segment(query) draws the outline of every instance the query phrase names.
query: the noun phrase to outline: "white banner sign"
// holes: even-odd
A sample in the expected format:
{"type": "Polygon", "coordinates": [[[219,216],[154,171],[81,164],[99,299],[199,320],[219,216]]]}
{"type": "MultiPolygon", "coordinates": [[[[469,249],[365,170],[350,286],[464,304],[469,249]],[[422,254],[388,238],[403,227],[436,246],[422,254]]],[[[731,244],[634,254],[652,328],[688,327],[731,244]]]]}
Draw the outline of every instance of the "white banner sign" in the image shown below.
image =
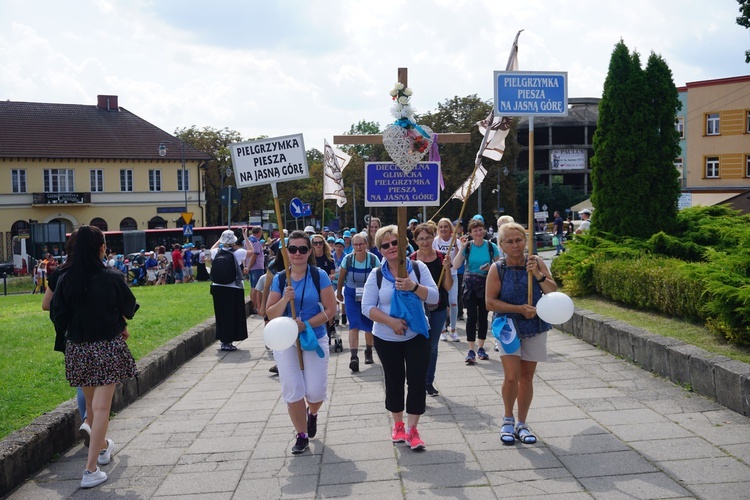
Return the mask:
{"type": "Polygon", "coordinates": [[[302,134],[270,138],[248,142],[231,144],[230,149],[237,186],[242,188],[287,181],[309,177],[309,173],[302,134]]]}
{"type": "Polygon", "coordinates": [[[586,153],[584,150],[572,149],[557,149],[550,151],[550,166],[551,170],[582,170],[587,168],[586,159],[586,153]]]}

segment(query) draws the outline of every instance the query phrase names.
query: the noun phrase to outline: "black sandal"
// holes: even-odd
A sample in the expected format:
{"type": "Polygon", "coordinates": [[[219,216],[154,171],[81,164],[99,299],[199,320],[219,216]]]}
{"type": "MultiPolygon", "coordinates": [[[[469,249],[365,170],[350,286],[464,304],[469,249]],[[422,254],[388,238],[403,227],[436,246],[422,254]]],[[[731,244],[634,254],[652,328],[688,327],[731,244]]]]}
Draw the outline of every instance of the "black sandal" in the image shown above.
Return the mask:
{"type": "Polygon", "coordinates": [[[512,418],[504,418],[503,423],[501,427],[500,438],[503,445],[513,445],[515,441],[514,431],[515,429],[515,420],[512,418]]]}

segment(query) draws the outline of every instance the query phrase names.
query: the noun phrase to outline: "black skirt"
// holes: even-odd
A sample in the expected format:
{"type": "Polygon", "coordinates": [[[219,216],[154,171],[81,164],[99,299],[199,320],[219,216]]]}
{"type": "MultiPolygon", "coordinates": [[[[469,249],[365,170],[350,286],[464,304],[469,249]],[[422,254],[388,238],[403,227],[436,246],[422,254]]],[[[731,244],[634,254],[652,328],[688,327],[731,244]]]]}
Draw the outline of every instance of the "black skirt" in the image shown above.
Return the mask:
{"type": "Polygon", "coordinates": [[[205,263],[199,263],[197,266],[197,275],[196,280],[199,281],[208,281],[210,278],[210,276],[206,268],[206,267],[205,263]]]}
{"type": "Polygon", "coordinates": [[[247,323],[247,319],[245,314],[244,293],[243,289],[213,285],[211,288],[211,294],[213,298],[213,302],[216,321],[216,339],[226,344],[247,339],[248,338],[247,323]]]}

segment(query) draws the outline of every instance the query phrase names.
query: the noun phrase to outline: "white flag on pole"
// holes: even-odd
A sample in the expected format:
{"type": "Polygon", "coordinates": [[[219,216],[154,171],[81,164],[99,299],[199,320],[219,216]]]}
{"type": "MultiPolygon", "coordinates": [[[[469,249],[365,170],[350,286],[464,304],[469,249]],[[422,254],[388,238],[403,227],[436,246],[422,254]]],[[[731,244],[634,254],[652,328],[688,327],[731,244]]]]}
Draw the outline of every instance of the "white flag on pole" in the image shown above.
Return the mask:
{"type": "Polygon", "coordinates": [[[328,142],[324,139],[324,175],[323,188],[324,194],[323,199],[335,199],[339,208],[346,204],[347,200],[344,190],[342,172],[352,158],[350,156],[337,149],[331,147],[328,142]]]}
{"type": "Polygon", "coordinates": [[[471,177],[464,182],[454,193],[451,198],[451,199],[455,198],[463,202],[475,191],[485,178],[487,174],[487,171],[481,164],[476,168],[473,179],[473,183],[471,177]]]}
{"type": "MultiPolygon", "coordinates": [[[[486,148],[479,154],[495,161],[500,161],[504,153],[505,145],[505,139],[508,135],[511,123],[511,119],[508,117],[495,116],[491,113],[486,119],[477,123],[479,130],[482,135],[488,134],[486,148]]],[[[518,38],[523,30],[520,30],[517,34],[513,43],[506,67],[506,71],[518,71],[518,61],[517,57],[518,49],[518,38]]]]}

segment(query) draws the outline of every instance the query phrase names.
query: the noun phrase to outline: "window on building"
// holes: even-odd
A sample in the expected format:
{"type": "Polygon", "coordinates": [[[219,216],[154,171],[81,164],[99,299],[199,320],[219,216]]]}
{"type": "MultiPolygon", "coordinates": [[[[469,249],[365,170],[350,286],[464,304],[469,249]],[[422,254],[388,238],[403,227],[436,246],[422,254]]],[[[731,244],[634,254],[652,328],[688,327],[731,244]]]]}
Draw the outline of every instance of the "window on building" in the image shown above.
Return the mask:
{"type": "Polygon", "coordinates": [[[749,133],[750,133],[750,111],[747,111],[746,122],[746,132],[749,133]]]}
{"type": "Polygon", "coordinates": [[[124,217],[120,222],[120,231],[128,231],[137,230],[138,228],[137,223],[133,218],[129,217],[124,217]]]}
{"type": "Polygon", "coordinates": [[[675,123],[675,127],[679,135],[679,139],[684,139],[684,123],[685,117],[681,116],[676,118],[675,123]]]}
{"type": "Polygon", "coordinates": [[[705,176],[707,178],[719,178],[719,157],[706,157],[706,161],[705,176]]]}
{"type": "Polygon", "coordinates": [[[720,119],[718,113],[706,114],[706,135],[719,135],[720,131],[720,119]]]}
{"type": "Polygon", "coordinates": [[[101,230],[104,231],[108,231],[108,226],[107,222],[103,219],[98,217],[94,217],[90,222],[89,225],[95,226],[101,230]]]}
{"type": "Polygon", "coordinates": [[[161,179],[161,170],[155,169],[151,169],[153,170],[149,170],[149,190],[153,192],[158,192],[162,190],[161,179]]]}
{"type": "Polygon", "coordinates": [[[120,176],[121,192],[133,192],[133,169],[120,169],[120,176]]]}
{"type": "Polygon", "coordinates": [[[746,177],[750,177],[750,155],[746,155],[746,170],[745,175],[746,177]]]}
{"type": "Polygon", "coordinates": [[[75,191],[74,180],[74,169],[44,169],[43,173],[44,177],[44,191],[48,193],[71,192],[75,191]]]}
{"type": "Polygon", "coordinates": [[[11,178],[12,192],[15,193],[27,193],[26,169],[11,169],[11,178]]]}
{"type": "Polygon", "coordinates": [[[177,177],[178,191],[190,191],[189,182],[189,171],[186,169],[181,169],[177,171],[177,177]]]}
{"type": "Polygon", "coordinates": [[[683,173],[683,159],[681,158],[676,158],[674,161],[674,165],[679,175],[678,179],[680,180],[680,184],[682,185],[684,184],[683,173]]]}
{"type": "Polygon", "coordinates": [[[104,192],[103,185],[103,169],[90,169],[90,192],[104,192]]]}

